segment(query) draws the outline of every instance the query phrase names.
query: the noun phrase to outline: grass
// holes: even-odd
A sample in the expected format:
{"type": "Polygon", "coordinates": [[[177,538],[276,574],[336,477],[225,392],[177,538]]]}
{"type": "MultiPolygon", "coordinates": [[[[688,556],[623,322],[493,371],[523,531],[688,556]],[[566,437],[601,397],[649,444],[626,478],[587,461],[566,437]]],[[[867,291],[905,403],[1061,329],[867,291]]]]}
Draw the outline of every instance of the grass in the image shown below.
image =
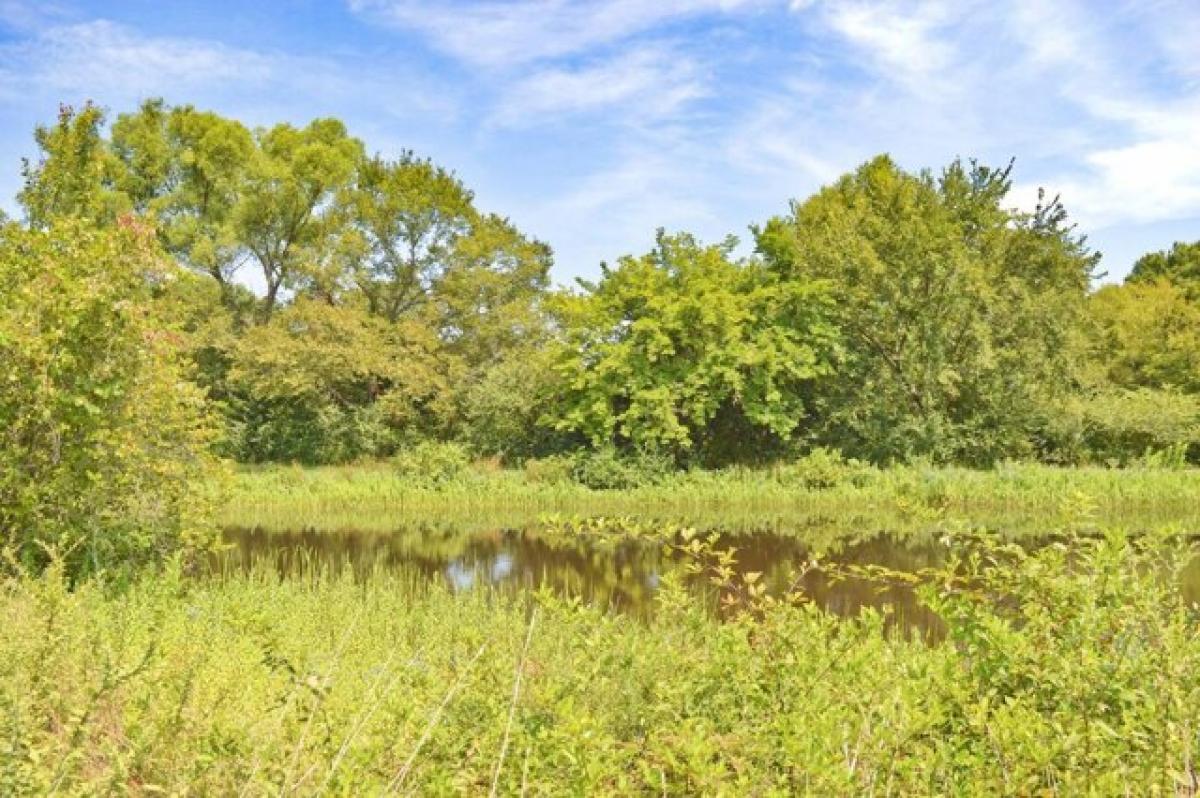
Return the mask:
{"type": "MultiPolygon", "coordinates": [[[[1028,552],[980,539],[940,572],[922,576],[924,598],[948,622],[943,645],[893,634],[877,612],[841,621],[804,602],[768,599],[752,577],[731,582],[720,555],[696,541],[693,566],[727,597],[732,621],[717,622],[671,579],[659,593],[655,618],[643,623],[542,594],[513,599],[481,591],[456,595],[405,573],[378,574],[365,582],[320,571],[283,581],[267,571],[197,582],[169,570],[121,588],[91,580],[69,591],[59,573],[9,580],[0,591],[0,794],[503,795],[905,795],[909,794],[1196,795],[1200,710],[1200,648],[1195,613],[1160,574],[1186,556],[1169,540],[1068,532],[1060,544],[1028,552]]],[[[880,573],[880,584],[910,577],[880,573]]]]}
{"type": "Polygon", "coordinates": [[[1117,525],[1154,525],[1165,521],[1200,521],[1200,471],[1193,469],[1151,469],[1061,468],[1029,464],[1005,465],[989,471],[915,466],[800,475],[782,469],[682,473],[655,484],[618,491],[593,490],[566,480],[537,481],[524,472],[475,466],[443,484],[429,485],[382,464],[309,468],[286,466],[242,468],[235,475],[219,520],[225,525],[283,530],[303,528],[389,531],[413,523],[450,523],[463,527],[523,527],[547,514],[583,516],[632,516],[705,526],[786,530],[833,524],[842,527],[868,526],[906,530],[945,514],[984,524],[1016,528],[1044,526],[1068,496],[1085,495],[1105,520],[1117,525]]]}

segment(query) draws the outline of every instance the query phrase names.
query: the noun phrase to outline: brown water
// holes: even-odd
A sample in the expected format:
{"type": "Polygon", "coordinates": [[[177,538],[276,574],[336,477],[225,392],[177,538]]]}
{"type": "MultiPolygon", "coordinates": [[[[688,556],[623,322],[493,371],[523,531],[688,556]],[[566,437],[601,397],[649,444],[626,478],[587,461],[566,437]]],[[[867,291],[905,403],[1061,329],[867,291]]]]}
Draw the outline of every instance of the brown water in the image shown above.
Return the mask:
{"type": "MultiPolygon", "coordinates": [[[[285,576],[319,569],[340,572],[347,568],[363,579],[376,570],[405,570],[461,591],[485,587],[509,593],[547,588],[610,610],[644,617],[651,615],[655,593],[665,573],[683,570],[681,560],[657,542],[633,539],[612,540],[583,535],[549,535],[537,528],[463,532],[452,527],[429,526],[398,529],[394,533],[302,530],[283,532],[241,528],[228,528],[224,534],[230,547],[211,564],[216,572],[240,571],[254,564],[268,563],[285,576]]],[[[937,530],[900,536],[884,532],[803,535],[766,531],[722,533],[717,547],[736,549],[735,569],[740,573],[759,572],[770,590],[777,594],[799,587],[821,607],[842,616],[856,615],[865,607],[887,609],[900,627],[940,637],[940,622],[910,589],[853,579],[831,581],[819,572],[799,573],[814,553],[824,561],[847,566],[878,566],[910,572],[938,565],[945,555],[937,530]]],[[[1189,567],[1183,587],[1188,596],[1200,599],[1200,560],[1189,567]]],[[[715,604],[715,591],[701,579],[689,576],[691,586],[715,604]]]]}

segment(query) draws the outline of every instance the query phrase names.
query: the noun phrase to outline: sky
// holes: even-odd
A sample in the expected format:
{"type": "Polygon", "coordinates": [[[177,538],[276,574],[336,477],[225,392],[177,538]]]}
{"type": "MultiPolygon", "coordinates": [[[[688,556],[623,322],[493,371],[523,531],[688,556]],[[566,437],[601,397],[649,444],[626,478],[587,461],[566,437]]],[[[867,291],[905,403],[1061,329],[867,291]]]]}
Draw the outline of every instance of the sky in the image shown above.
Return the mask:
{"type": "Polygon", "coordinates": [[[597,275],[600,262],[649,250],[657,228],[689,231],[710,242],[732,234],[748,242],[750,225],[767,220],[876,154],[888,152],[906,169],[939,169],[957,156],[1000,166],[1015,158],[1012,206],[1031,208],[1039,186],[1057,194],[1098,251],[1109,280],[1122,278],[1139,254],[1200,237],[1200,0],[540,0],[280,0],[192,2],[185,0],[0,0],[0,207],[16,217],[21,158],[35,156],[32,128],[53,120],[59,105],[93,100],[116,115],[152,97],[220,112],[257,126],[336,115],[373,151],[391,157],[408,148],[453,170],[475,193],[480,209],[499,213],[553,247],[558,282],[597,275]]]}

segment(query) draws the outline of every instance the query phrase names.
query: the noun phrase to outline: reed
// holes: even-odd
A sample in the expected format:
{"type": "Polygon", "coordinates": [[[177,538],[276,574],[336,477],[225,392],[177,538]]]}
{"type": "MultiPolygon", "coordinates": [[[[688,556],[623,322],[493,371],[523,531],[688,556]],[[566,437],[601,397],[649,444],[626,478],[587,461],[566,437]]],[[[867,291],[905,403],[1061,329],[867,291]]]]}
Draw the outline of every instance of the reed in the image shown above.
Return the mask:
{"type": "Polygon", "coordinates": [[[1032,464],[1008,464],[986,471],[949,467],[910,466],[885,469],[862,468],[841,481],[811,486],[780,469],[683,472],[659,483],[617,491],[597,491],[569,482],[539,483],[520,471],[477,468],[436,487],[418,482],[383,464],[309,468],[286,466],[244,468],[236,474],[219,517],[223,525],[282,530],[304,528],[388,531],[416,524],[452,524],[461,528],[526,526],[547,515],[584,516],[630,516],[698,525],[740,528],[808,528],[829,521],[844,527],[872,525],[904,530],[938,515],[950,515],[984,525],[1049,524],[1067,496],[1085,496],[1112,525],[1152,525],[1170,520],[1192,522],[1200,518],[1200,470],[1155,468],[1061,468],[1032,464]]]}

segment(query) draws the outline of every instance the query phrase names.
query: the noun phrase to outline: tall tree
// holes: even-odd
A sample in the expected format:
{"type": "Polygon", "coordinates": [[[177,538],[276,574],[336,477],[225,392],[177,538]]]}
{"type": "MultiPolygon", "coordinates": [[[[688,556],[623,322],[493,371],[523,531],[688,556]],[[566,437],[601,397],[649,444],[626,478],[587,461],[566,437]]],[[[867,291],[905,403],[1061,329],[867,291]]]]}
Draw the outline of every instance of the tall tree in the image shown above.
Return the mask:
{"type": "Polygon", "coordinates": [[[1145,280],[1132,281],[1120,286],[1105,286],[1090,299],[1091,310],[1098,323],[1100,334],[1094,354],[1110,383],[1123,388],[1175,388],[1186,392],[1200,393],[1200,304],[1188,300],[1184,288],[1163,278],[1151,281],[1145,280]]]}
{"type": "Polygon", "coordinates": [[[123,165],[113,155],[103,135],[105,115],[102,109],[89,102],[78,110],[66,105],[60,107],[56,124],[49,126],[38,126],[33,134],[40,153],[37,162],[24,160],[22,170],[24,185],[18,197],[32,228],[46,229],[57,218],[85,218],[95,223],[110,224],[129,206],[128,198],[118,189],[123,165]]]}
{"type": "Polygon", "coordinates": [[[1200,241],[1191,243],[1175,242],[1170,249],[1146,254],[1136,261],[1128,278],[1129,282],[1135,283],[1166,279],[1183,287],[1191,299],[1200,301],[1200,241]]]}
{"type": "Polygon", "coordinates": [[[711,439],[713,423],[736,439],[784,442],[801,427],[810,410],[805,398],[814,380],[831,373],[836,334],[826,319],[830,310],[827,294],[820,285],[778,279],[757,262],[732,259],[733,239],[717,246],[701,246],[692,236],[659,234],[656,248],[644,257],[623,257],[614,269],[605,267],[599,282],[584,285],[584,293],[563,298],[559,316],[564,338],[557,365],[561,382],[555,427],[583,435],[597,445],[611,444],[665,449],[679,455],[725,451],[728,442],[711,439]]]}
{"type": "Polygon", "coordinates": [[[1010,187],[1009,171],[955,162],[939,176],[907,174],[881,155],[757,231],[758,249],[782,280],[828,281],[836,298],[836,319],[845,336],[848,357],[840,376],[821,398],[828,442],[879,461],[927,455],[940,459],[983,462],[1021,452],[1039,410],[1070,387],[1073,356],[1079,351],[1085,294],[1097,259],[1068,226],[1058,201],[1043,203],[1033,215],[1006,211],[1001,204],[1010,187]]]}
{"type": "Polygon", "coordinates": [[[373,312],[393,321],[421,306],[449,268],[449,259],[457,240],[469,232],[476,214],[471,193],[448,171],[406,152],[395,162],[376,157],[362,164],[352,197],[353,211],[365,245],[365,255],[356,278],[373,312]]]}
{"type": "Polygon", "coordinates": [[[250,131],[239,122],[187,106],[167,107],[162,100],[149,100],[135,113],[120,115],[112,127],[112,150],[125,167],[118,185],[137,210],[154,216],[165,249],[190,268],[215,278],[227,300],[232,301],[232,281],[247,252],[233,222],[255,146],[250,131]]]}
{"type": "Polygon", "coordinates": [[[345,217],[336,211],[339,200],[349,187],[364,154],[361,142],[349,136],[343,123],[335,119],[319,119],[300,129],[284,123],[255,133],[257,147],[246,168],[246,178],[232,214],[233,232],[262,270],[265,287],[262,315],[269,318],[279,300],[279,291],[300,281],[311,265],[319,262],[323,247],[334,237],[345,217]]]}

